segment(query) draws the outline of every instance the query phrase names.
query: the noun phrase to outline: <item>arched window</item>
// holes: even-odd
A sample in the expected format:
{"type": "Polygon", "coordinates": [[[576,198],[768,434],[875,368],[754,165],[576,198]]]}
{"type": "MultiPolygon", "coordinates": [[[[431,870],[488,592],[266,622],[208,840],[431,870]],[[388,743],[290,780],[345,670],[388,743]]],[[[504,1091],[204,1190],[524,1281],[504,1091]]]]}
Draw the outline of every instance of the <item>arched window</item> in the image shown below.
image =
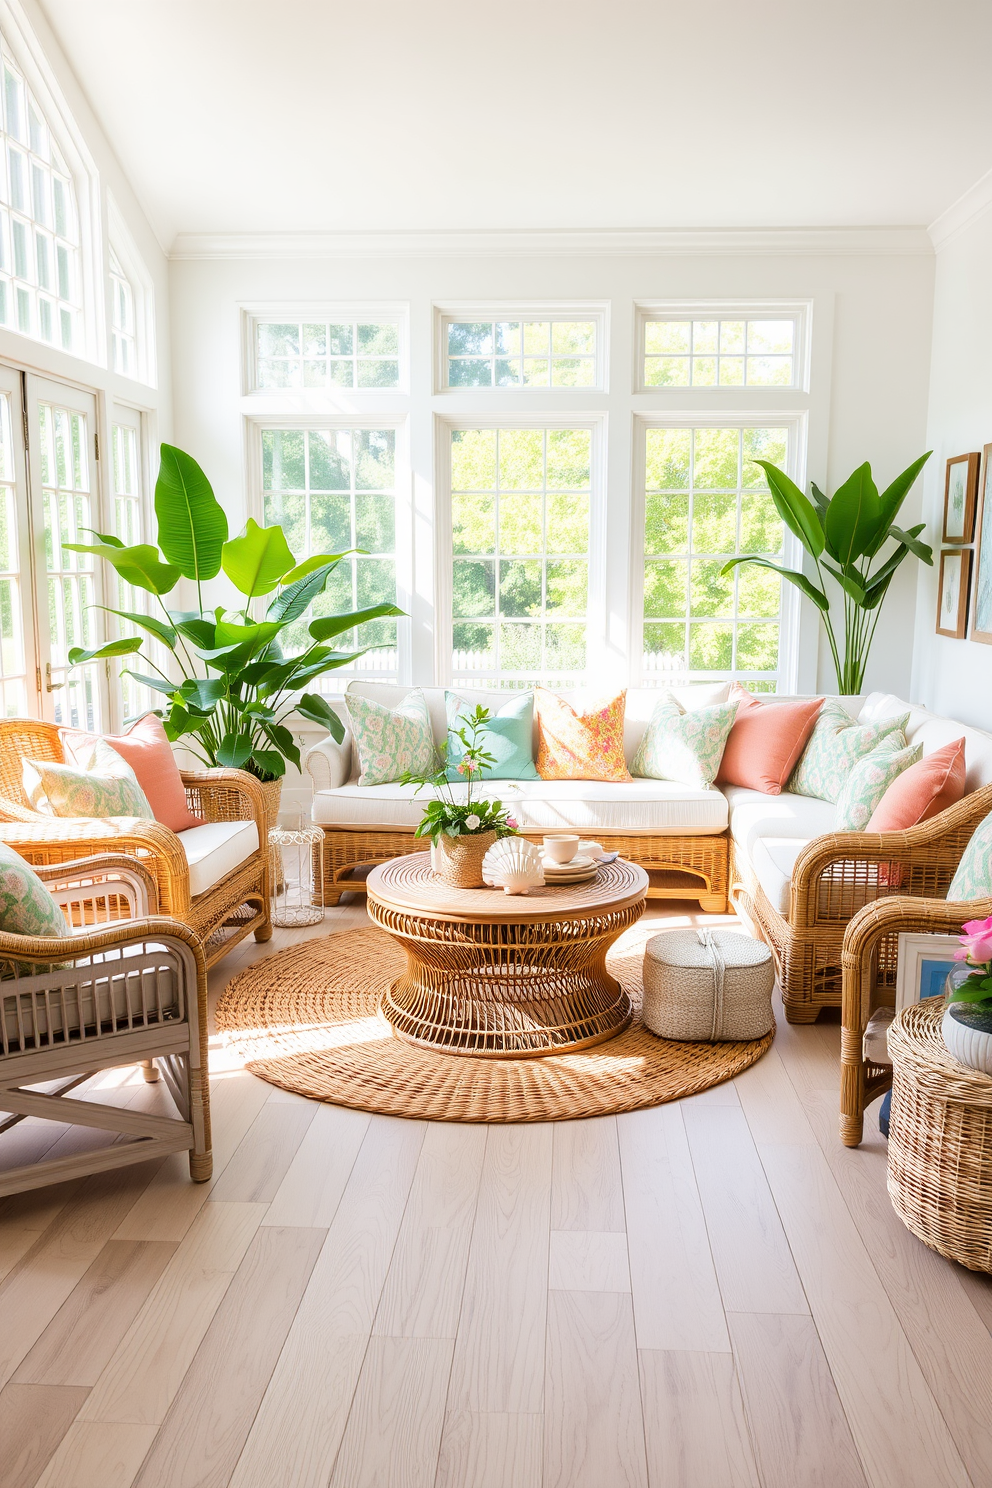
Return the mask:
{"type": "Polygon", "coordinates": [[[79,351],[82,298],[79,219],[72,177],[39,107],[6,46],[0,41],[2,68],[2,124],[3,158],[0,168],[0,324],[31,337],[73,351],[79,351]]]}
{"type": "Polygon", "coordinates": [[[114,249],[111,245],[109,252],[111,291],[111,311],[113,354],[113,368],[117,373],[132,378],[137,377],[137,356],[135,302],[134,291],[114,249]]]}

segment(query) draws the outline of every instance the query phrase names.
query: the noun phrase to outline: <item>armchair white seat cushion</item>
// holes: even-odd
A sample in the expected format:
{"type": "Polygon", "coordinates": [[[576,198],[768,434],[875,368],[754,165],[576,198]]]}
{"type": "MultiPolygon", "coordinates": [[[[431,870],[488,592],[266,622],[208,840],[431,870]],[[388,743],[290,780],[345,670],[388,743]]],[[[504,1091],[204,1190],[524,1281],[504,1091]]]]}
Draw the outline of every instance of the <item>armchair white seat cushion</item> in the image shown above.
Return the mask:
{"type": "Polygon", "coordinates": [[[258,829],[254,820],[212,822],[177,833],[189,866],[190,893],[193,898],[206,891],[251,857],[259,845],[258,829]]]}
{"type": "Polygon", "coordinates": [[[787,792],[774,796],[740,786],[724,786],[723,790],[727,799],[731,837],[738,848],[746,857],[750,856],[755,842],[763,838],[808,840],[835,830],[836,806],[832,803],[815,798],[795,795],[787,792]]]}

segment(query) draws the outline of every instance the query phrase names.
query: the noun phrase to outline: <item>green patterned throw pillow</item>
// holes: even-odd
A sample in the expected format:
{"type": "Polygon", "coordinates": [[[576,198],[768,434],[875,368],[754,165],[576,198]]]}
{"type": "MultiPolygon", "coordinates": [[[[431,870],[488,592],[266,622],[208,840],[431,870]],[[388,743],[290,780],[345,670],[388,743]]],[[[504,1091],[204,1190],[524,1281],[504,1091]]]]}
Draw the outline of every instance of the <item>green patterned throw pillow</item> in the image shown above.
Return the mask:
{"type": "Polygon", "coordinates": [[[922,758],[922,745],[909,746],[902,731],[890,734],[869,754],[856,763],[838,797],[835,831],[863,831],[887,788],[902,772],[922,758]]]}
{"type": "Polygon", "coordinates": [[[949,901],[963,902],[992,896],[992,812],[978,826],[967,844],[946,896],[949,901]]]}
{"type": "Polygon", "coordinates": [[[133,771],[121,755],[103,740],[97,738],[88,757],[73,765],[59,764],[47,761],[23,760],[23,783],[26,797],[36,811],[59,817],[92,818],[122,817],[154,820],[154,815],[133,771]]]}
{"type": "Polygon", "coordinates": [[[787,786],[788,792],[836,803],[854,766],[873,751],[884,738],[896,732],[904,733],[909,721],[909,713],[870,724],[858,725],[839,701],[829,698],[824,702],[813,731],[787,786]]]}
{"type": "Polygon", "coordinates": [[[645,730],[631,766],[632,776],[672,781],[701,789],[709,788],[716,778],[738,706],[736,701],[685,712],[669,693],[659,701],[645,730]]]}
{"type": "MultiPolygon", "coordinates": [[[[0,930],[9,933],[39,937],[67,937],[72,934],[63,912],[39,877],[25,859],[5,843],[0,843],[0,930]]],[[[24,962],[0,963],[0,976],[11,963],[20,974],[27,975],[48,971],[52,967],[24,962]]]]}
{"type": "Polygon", "coordinates": [[[416,775],[429,773],[434,768],[436,753],[428,710],[423,691],[419,688],[411,691],[395,710],[350,692],[345,697],[360,766],[359,786],[373,786],[397,781],[406,770],[416,775]]]}

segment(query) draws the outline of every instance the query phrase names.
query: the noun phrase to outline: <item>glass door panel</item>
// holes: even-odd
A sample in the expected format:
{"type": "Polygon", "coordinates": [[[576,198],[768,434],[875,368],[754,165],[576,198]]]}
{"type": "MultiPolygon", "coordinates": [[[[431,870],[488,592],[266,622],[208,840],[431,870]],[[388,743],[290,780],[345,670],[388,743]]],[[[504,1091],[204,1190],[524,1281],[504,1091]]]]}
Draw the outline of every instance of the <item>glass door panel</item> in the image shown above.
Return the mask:
{"type": "Polygon", "coordinates": [[[27,506],[20,373],[12,369],[0,366],[0,714],[10,717],[34,714],[37,704],[33,615],[30,576],[30,532],[27,506]]]}

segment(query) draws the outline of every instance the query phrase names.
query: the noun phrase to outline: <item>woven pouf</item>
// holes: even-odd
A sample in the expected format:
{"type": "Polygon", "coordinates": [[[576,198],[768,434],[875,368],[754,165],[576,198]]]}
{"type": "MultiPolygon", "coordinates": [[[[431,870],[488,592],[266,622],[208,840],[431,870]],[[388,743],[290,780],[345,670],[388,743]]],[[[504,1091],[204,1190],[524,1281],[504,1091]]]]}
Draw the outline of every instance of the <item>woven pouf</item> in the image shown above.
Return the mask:
{"type": "Polygon", "coordinates": [[[732,931],[679,929],[662,932],[646,942],[643,974],[643,1022],[658,1036],[681,1041],[750,1040],[765,1036],[774,1025],[771,1003],[774,974],[769,948],[757,940],[732,931]]]}

